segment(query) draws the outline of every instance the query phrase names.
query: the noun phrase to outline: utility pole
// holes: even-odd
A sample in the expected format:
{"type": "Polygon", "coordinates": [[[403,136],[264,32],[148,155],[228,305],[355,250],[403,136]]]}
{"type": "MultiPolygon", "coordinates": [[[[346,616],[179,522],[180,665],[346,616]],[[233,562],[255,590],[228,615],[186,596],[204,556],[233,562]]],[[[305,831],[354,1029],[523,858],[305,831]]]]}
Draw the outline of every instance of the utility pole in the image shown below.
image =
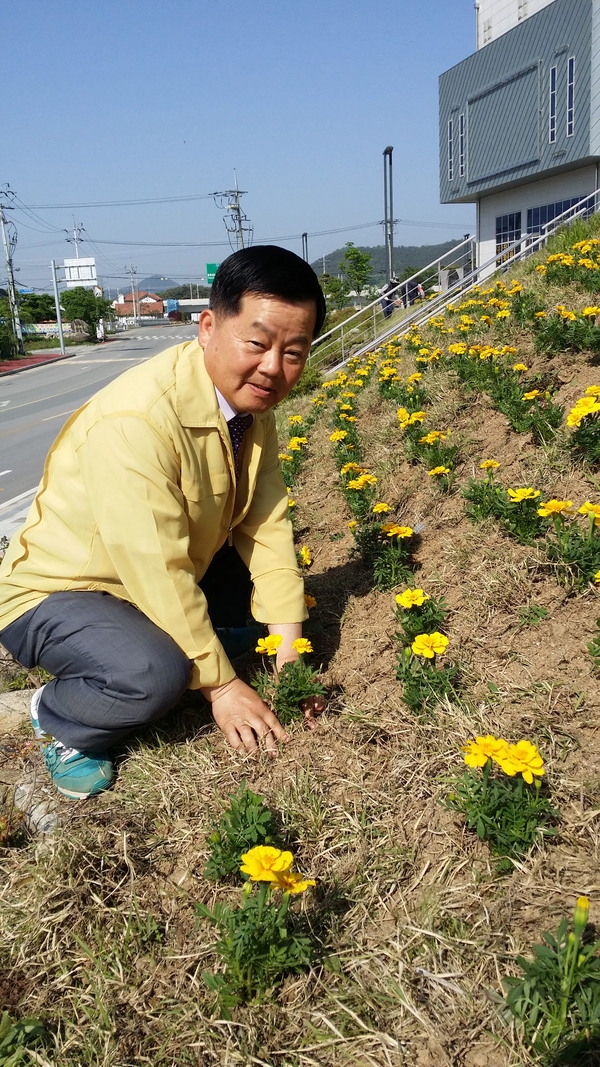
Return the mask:
{"type": "Polygon", "coordinates": [[[240,250],[251,244],[253,231],[253,227],[249,219],[242,211],[240,201],[240,196],[245,195],[245,191],[239,190],[237,180],[237,175],[234,170],[234,177],[235,185],[234,189],[212,194],[217,207],[226,211],[223,220],[230,239],[230,246],[236,250],[240,250]],[[235,236],[235,249],[232,241],[235,236]]]}
{"type": "Polygon", "coordinates": [[[303,232],[302,235],[302,258],[308,263],[308,232],[303,232]]]}
{"type": "Polygon", "coordinates": [[[56,314],[59,336],[61,354],[65,356],[65,350],[60,301],[57,279],[57,269],[55,261],[52,259],[50,266],[51,268],[54,294],[56,314]]]}
{"type": "Polygon", "coordinates": [[[72,237],[68,236],[66,239],[67,243],[74,243],[76,259],[79,259],[79,242],[84,240],[82,234],[84,231],[83,224],[76,225],[75,217],[73,214],[73,227],[72,231],[65,230],[66,233],[72,233],[72,237]]]}
{"type": "Polygon", "coordinates": [[[5,209],[12,210],[6,204],[0,203],[0,224],[6,264],[9,301],[11,315],[18,354],[23,356],[24,352],[23,334],[19,314],[14,279],[12,255],[17,242],[17,234],[13,223],[9,224],[14,232],[9,237],[7,233],[7,221],[4,213],[5,209]]]}
{"type": "Polygon", "coordinates": [[[385,241],[387,255],[386,260],[386,280],[389,283],[394,274],[393,263],[393,232],[394,228],[393,205],[392,168],[392,160],[393,146],[387,146],[383,152],[384,174],[384,219],[385,241]]]}
{"type": "Polygon", "coordinates": [[[130,266],[123,269],[130,275],[131,281],[132,302],[133,308],[134,325],[137,325],[138,316],[136,310],[135,285],[135,277],[137,272],[137,268],[130,264],[130,266]]]}

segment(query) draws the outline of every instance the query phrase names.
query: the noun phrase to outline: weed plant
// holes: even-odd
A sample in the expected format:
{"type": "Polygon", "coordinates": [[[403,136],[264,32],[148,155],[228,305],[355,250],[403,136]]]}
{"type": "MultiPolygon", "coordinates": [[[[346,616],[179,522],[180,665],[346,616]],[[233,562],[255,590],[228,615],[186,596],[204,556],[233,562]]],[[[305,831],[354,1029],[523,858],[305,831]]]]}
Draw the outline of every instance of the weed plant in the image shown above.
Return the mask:
{"type": "Polygon", "coordinates": [[[0,1017],[0,1067],[27,1067],[35,1063],[46,1063],[47,1061],[30,1050],[43,1046],[46,1035],[45,1025],[38,1019],[25,1017],[19,1020],[14,1019],[5,1010],[0,1017]]]}
{"type": "Polygon", "coordinates": [[[600,941],[591,939],[587,941],[584,936],[589,912],[589,899],[583,896],[578,898],[571,924],[564,918],[554,933],[545,931],[541,942],[533,946],[533,958],[517,957],[522,976],[504,978],[507,1007],[516,1019],[530,1048],[542,1056],[542,1061],[549,1065],[567,1064],[578,1065],[595,1062],[600,1034],[600,941]]]}

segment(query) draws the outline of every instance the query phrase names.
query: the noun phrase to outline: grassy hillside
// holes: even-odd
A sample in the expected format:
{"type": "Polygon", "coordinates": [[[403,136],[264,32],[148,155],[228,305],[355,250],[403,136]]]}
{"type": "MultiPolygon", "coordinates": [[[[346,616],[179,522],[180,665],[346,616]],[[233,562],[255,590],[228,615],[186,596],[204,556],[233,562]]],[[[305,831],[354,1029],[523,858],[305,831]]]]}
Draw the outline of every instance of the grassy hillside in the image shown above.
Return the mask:
{"type": "MultiPolygon", "coordinates": [[[[428,325],[353,364],[318,393],[287,404],[278,416],[297,544],[308,547],[307,592],[316,599],[307,629],[332,697],[316,731],[295,724],[278,760],[233,756],[197,701],[187,700],[166,724],[124,750],[116,788],[98,800],[60,807],[65,829],[43,842],[6,835],[0,891],[0,991],[15,1020],[26,1014],[45,1020],[47,1032],[35,1061],[69,1067],[278,1064],[282,1067],[488,1067],[599,1063],[600,1020],[581,1018],[599,992],[565,1000],[563,1020],[555,1031],[517,1027],[505,1004],[503,979],[521,974],[517,959],[572,914],[577,897],[591,897],[591,919],[598,924],[600,892],[600,656],[592,654],[600,614],[599,483],[600,306],[596,308],[599,244],[570,247],[600,228],[596,221],[565,233],[543,255],[485,285],[428,325]],[[270,806],[301,870],[317,883],[291,905],[319,946],[313,969],[290,975],[261,1000],[219,1010],[202,974],[223,972],[214,929],[195,913],[195,904],[239,903],[240,886],[203,875],[216,825],[243,778],[270,806]],[[488,790],[515,797],[508,834],[495,853],[486,837],[499,829],[500,815],[470,830],[459,804],[461,793],[486,781],[488,790]],[[522,750],[534,769],[529,776],[505,755],[469,772],[464,760],[488,735],[537,747],[522,750]],[[395,600],[408,590],[423,590],[424,634],[439,634],[433,660],[411,652],[415,616],[395,600]],[[555,814],[537,815],[524,827],[522,814],[540,801],[555,814]]],[[[7,748],[4,780],[39,762],[24,737],[7,748]]],[[[560,981],[549,998],[558,1013],[562,1003],[560,981]]]]}

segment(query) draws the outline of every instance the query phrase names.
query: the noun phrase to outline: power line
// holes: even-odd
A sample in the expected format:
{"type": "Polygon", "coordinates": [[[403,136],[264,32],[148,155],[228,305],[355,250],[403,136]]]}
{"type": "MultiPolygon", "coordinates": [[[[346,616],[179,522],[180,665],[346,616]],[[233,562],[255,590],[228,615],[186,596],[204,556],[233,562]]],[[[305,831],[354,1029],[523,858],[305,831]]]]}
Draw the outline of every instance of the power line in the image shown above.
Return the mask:
{"type": "Polygon", "coordinates": [[[101,208],[146,205],[165,203],[176,203],[210,199],[219,194],[209,193],[169,197],[162,197],[99,202],[86,202],[70,204],[35,204],[30,206],[37,210],[53,210],[57,209],[70,211],[85,208],[101,208]]]}

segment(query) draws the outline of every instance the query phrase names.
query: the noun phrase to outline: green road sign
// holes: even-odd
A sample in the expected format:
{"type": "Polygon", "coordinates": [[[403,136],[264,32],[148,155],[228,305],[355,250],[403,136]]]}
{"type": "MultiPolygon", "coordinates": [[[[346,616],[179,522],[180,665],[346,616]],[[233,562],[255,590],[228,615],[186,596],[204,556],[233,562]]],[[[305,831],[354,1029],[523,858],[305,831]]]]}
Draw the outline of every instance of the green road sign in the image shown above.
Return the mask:
{"type": "Polygon", "coordinates": [[[220,264],[218,263],[206,263],[206,271],[207,285],[211,285],[213,283],[215,275],[220,264]]]}

